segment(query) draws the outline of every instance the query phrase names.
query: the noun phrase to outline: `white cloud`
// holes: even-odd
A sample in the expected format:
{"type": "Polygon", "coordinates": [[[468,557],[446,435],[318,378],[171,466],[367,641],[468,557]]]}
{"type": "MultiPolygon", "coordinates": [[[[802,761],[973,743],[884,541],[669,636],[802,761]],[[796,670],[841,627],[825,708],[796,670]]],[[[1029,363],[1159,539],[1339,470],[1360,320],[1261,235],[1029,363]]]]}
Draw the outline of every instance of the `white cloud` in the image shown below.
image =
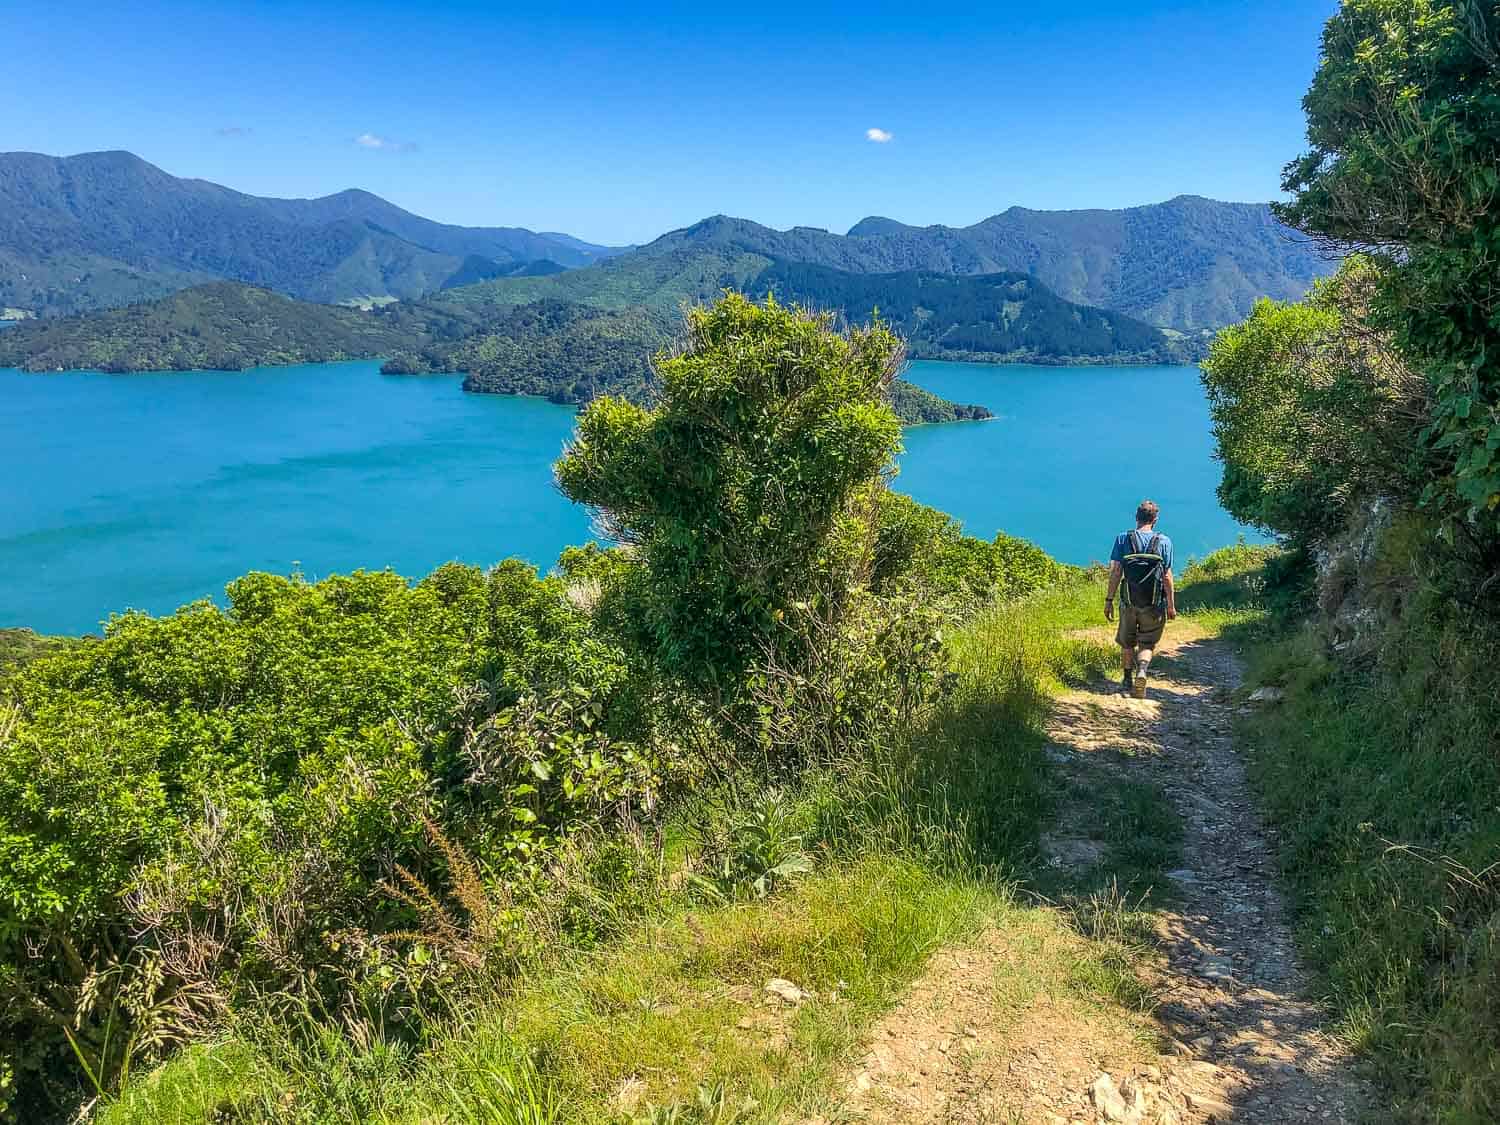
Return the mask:
{"type": "Polygon", "coordinates": [[[894,138],[892,133],[882,129],[873,127],[868,129],[865,134],[868,141],[879,144],[885,144],[891,142],[894,138]]]}
{"type": "Polygon", "coordinates": [[[400,152],[415,151],[418,146],[413,142],[397,141],[381,135],[368,132],[361,134],[354,139],[354,144],[370,149],[400,152]]]}
{"type": "Polygon", "coordinates": [[[248,127],[233,125],[220,127],[215,130],[216,135],[229,138],[242,137],[253,134],[253,129],[248,127]]]}

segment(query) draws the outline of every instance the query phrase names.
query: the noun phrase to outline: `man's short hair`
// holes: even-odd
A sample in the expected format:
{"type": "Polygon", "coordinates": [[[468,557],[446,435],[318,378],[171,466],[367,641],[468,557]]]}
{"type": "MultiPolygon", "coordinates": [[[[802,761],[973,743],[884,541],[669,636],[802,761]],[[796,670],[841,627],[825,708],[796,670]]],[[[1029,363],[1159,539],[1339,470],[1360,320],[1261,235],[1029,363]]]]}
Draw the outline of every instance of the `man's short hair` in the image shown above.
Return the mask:
{"type": "Polygon", "coordinates": [[[1148,499],[1142,501],[1136,511],[1136,519],[1137,527],[1155,523],[1159,515],[1159,506],[1153,501],[1148,499]]]}

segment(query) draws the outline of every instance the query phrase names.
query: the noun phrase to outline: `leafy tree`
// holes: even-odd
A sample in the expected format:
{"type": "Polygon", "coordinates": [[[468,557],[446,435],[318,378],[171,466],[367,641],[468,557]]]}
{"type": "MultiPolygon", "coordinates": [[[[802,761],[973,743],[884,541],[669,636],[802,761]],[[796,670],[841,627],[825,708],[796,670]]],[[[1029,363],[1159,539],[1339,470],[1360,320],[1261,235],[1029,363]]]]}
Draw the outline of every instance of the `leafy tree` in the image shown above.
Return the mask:
{"type": "Polygon", "coordinates": [[[1365,246],[1386,266],[1373,311],[1404,352],[1432,380],[1436,402],[1424,438],[1448,457],[1439,478],[1429,482],[1423,498],[1477,528],[1482,539],[1500,540],[1500,6],[1480,0],[1346,0],[1324,31],[1321,66],[1304,101],[1311,150],[1287,167],[1283,185],[1295,198],[1279,211],[1285,221],[1337,243],[1365,246]]]}
{"type": "Polygon", "coordinates": [[[1417,437],[1428,411],[1427,385],[1393,350],[1388,335],[1368,327],[1369,303],[1381,280],[1381,270],[1367,257],[1355,256],[1330,280],[1319,283],[1305,302],[1260,301],[1246,323],[1222,331],[1202,367],[1223,471],[1218,497],[1235,517],[1307,545],[1343,528],[1352,503],[1377,495],[1413,495],[1429,470],[1417,437]]]}
{"type": "Polygon", "coordinates": [[[688,314],[688,341],[681,354],[658,356],[661,403],[651,410],[612,398],[598,399],[581,414],[576,437],[556,468],[563,492],[598,511],[614,538],[638,548],[649,578],[655,651],[668,672],[719,696],[731,688],[763,647],[784,640],[781,622],[793,608],[810,606],[821,615],[834,617],[865,568],[870,536],[870,509],[884,469],[899,446],[899,422],[885,398],[902,354],[900,341],[881,323],[839,334],[829,317],[733,294],[688,314]]]}

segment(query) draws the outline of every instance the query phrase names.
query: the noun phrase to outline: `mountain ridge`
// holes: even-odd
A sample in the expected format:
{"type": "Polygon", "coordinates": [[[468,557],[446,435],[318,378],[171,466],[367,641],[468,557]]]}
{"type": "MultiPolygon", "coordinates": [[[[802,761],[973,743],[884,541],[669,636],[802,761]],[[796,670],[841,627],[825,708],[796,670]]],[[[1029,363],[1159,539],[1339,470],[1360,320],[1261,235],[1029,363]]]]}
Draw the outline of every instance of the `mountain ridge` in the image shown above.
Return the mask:
{"type": "Polygon", "coordinates": [[[47,316],[129,304],[209,281],[228,280],[264,286],[298,298],[330,302],[364,298],[413,297],[438,289],[476,256],[504,265],[548,259],[575,268],[611,256],[613,248],[507,227],[465,228],[425,219],[358,187],[307,200],[254,196],[206,180],[176,177],[123,149],[59,157],[27,152],[0,153],[0,303],[47,316]]]}
{"type": "Polygon", "coordinates": [[[1151,324],[1185,332],[1213,329],[1242,320],[1260,296],[1299,300],[1315,280],[1332,272],[1335,266],[1310,240],[1279,223],[1265,203],[1233,203],[1183,193],[1164,202],[1119,209],[1098,208],[1052,211],[1013,207],[965,227],[938,225],[915,227],[884,216],[868,216],[841,236],[807,226],[779,230],[719,213],[664,235],[630,253],[654,257],[694,245],[716,246],[859,273],[883,273],[922,270],[960,274],[1028,272],[1055,294],[1074,303],[1121,312],[1151,324]]]}

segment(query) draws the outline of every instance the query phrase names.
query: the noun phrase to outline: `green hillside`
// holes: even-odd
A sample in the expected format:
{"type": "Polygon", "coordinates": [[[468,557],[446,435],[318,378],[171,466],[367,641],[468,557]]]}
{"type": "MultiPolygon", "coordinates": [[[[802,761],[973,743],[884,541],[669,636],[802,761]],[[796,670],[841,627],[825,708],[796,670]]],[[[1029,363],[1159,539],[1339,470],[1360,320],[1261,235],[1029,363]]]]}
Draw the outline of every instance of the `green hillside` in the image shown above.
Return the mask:
{"type": "Polygon", "coordinates": [[[839,310],[852,322],[865,322],[877,313],[904,336],[912,357],[980,361],[1019,360],[1047,363],[1141,362],[1180,362],[1193,353],[1158,329],[1127,316],[1065,302],[1025,273],[1007,273],[966,276],[919,271],[890,274],[855,274],[802,263],[774,262],[746,288],[753,295],[775,294],[779,299],[839,310]]]}
{"type": "Polygon", "coordinates": [[[229,282],[216,282],[175,293],[159,300],[123,308],[61,318],[25,321],[0,334],[0,365],[35,371],[89,369],[113,372],[168,370],[238,370],[254,366],[322,362],[385,355],[412,338],[464,330],[452,317],[411,304],[372,312],[293,300],[270,291],[229,282]]]}
{"type": "MultiPolygon", "coordinates": [[[[650,358],[670,343],[680,329],[676,316],[641,305],[612,310],[554,300],[513,307],[399,301],[368,310],[297,301],[266,290],[226,281],[187,289],[152,302],[69,317],[24,321],[0,334],[0,365],[36,372],[85,369],[119,373],[180,370],[241,370],[255,366],[310,363],[389,356],[383,370],[395,374],[463,373],[465,391],[533,395],[568,404],[583,404],[604,393],[645,402],[653,382],[650,358]]],[[[982,406],[956,405],[909,384],[899,383],[892,402],[903,422],[918,423],[989,417],[982,406]]]]}

